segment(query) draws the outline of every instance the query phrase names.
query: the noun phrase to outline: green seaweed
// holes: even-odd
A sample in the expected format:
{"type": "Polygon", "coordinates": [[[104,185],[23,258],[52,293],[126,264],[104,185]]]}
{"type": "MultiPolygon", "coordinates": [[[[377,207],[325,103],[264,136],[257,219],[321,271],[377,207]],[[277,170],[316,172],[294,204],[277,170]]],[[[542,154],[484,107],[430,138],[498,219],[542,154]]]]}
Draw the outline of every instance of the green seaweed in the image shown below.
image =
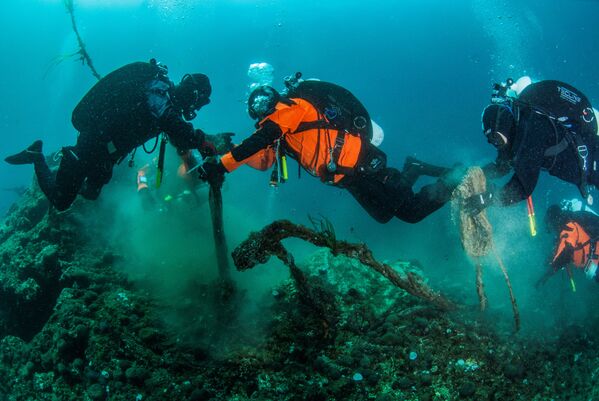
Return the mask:
{"type": "Polygon", "coordinates": [[[101,79],[101,75],[97,71],[91,58],[91,57],[87,51],[86,46],[78,30],[74,10],[75,12],[74,1],[72,0],[63,0],[63,3],[71,19],[72,28],[77,38],[79,49],[72,53],[59,56],[52,60],[48,69],[49,70],[59,64],[64,60],[76,57],[81,61],[83,65],[87,64],[95,78],[99,80],[101,79]]]}

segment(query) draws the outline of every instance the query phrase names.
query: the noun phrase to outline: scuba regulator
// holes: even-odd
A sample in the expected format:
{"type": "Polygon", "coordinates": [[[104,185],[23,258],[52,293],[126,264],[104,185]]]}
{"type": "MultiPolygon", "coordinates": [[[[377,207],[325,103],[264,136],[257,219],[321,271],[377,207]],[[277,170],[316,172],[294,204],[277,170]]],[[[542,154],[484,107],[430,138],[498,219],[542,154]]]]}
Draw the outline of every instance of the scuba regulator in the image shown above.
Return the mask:
{"type": "Polygon", "coordinates": [[[508,95],[508,91],[514,83],[514,81],[512,78],[508,78],[505,83],[493,83],[493,90],[491,96],[491,102],[495,104],[500,104],[504,103],[508,100],[509,96],[508,95]]]}
{"type": "Polygon", "coordinates": [[[297,71],[294,75],[288,76],[284,78],[284,82],[285,88],[282,92],[282,96],[287,96],[289,92],[291,92],[298,87],[298,86],[303,80],[301,79],[302,75],[302,73],[297,71]]]}

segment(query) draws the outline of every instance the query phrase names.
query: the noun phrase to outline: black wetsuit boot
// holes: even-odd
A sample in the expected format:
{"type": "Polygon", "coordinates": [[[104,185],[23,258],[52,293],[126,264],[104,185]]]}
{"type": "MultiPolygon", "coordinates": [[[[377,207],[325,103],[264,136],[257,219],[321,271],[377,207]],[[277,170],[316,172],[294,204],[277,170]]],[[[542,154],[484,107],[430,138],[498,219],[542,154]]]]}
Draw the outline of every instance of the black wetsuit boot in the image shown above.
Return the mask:
{"type": "Polygon", "coordinates": [[[60,211],[68,209],[76,197],[82,185],[87,173],[76,152],[77,147],[64,147],[62,150],[62,157],[61,162],[55,177],[53,172],[50,169],[41,151],[41,141],[39,141],[39,152],[31,153],[31,146],[26,150],[16,155],[7,158],[7,162],[14,162],[16,156],[16,164],[20,164],[33,163],[35,173],[40,188],[52,205],[60,211]]]}
{"type": "Polygon", "coordinates": [[[43,146],[43,142],[41,140],[37,140],[24,150],[16,154],[6,157],[5,161],[10,164],[16,165],[29,164],[33,164],[35,172],[40,188],[49,199],[51,199],[54,192],[55,183],[51,172],[47,164],[42,150],[43,146]]]}
{"type": "Polygon", "coordinates": [[[5,160],[7,163],[15,165],[30,164],[34,164],[36,161],[43,160],[43,155],[42,151],[43,143],[41,140],[37,140],[24,150],[16,154],[6,157],[5,160]]]}
{"type": "Polygon", "coordinates": [[[437,166],[423,162],[409,155],[405,160],[401,174],[405,184],[411,187],[414,185],[420,176],[440,177],[450,171],[448,168],[437,166]]]}
{"type": "MultiPolygon", "coordinates": [[[[60,202],[57,202],[57,195],[56,183],[53,175],[47,163],[42,151],[43,143],[41,140],[37,140],[26,149],[16,154],[4,158],[7,163],[16,165],[29,164],[33,164],[37,180],[41,190],[52,204],[56,206],[58,204],[60,207],[60,202]]],[[[64,210],[58,206],[59,210],[64,210]]]]}

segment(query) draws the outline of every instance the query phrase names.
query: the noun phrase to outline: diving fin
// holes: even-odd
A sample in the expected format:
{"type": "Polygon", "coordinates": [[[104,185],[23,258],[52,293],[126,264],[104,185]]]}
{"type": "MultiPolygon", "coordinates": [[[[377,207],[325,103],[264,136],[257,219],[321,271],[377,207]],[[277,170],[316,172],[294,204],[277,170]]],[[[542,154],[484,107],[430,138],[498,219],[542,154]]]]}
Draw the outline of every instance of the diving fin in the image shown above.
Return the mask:
{"type": "Polygon", "coordinates": [[[43,142],[40,140],[35,140],[29,147],[22,151],[16,154],[6,157],[5,161],[10,164],[17,165],[28,164],[32,164],[36,161],[43,157],[42,150],[43,142]]]}

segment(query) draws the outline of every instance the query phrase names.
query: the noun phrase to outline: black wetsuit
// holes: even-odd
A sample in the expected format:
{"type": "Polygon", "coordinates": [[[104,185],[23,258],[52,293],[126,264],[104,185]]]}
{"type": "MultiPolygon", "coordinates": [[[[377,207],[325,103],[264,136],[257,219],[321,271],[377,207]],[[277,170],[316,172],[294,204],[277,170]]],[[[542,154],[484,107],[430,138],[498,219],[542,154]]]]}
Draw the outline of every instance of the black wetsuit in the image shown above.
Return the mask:
{"type": "Polygon", "coordinates": [[[597,156],[597,125],[590,102],[581,92],[569,85],[558,81],[543,81],[527,86],[512,106],[516,121],[516,125],[511,147],[507,150],[500,150],[496,161],[483,169],[489,178],[503,177],[513,170],[513,176],[497,195],[502,205],[509,205],[527,198],[534,190],[541,170],[546,170],[549,174],[576,185],[583,191],[586,184],[599,184],[599,175],[594,171],[598,166],[593,162],[597,156]],[[586,165],[579,154],[578,149],[582,145],[587,146],[586,165]]]}
{"type": "Polygon", "coordinates": [[[154,63],[136,62],[117,69],[99,81],[82,99],[73,111],[72,120],[74,126],[80,133],[75,146],[63,148],[61,162],[55,179],[44,160],[35,162],[35,171],[41,188],[53,205],[59,210],[65,210],[71,205],[78,193],[87,199],[96,199],[99,195],[102,187],[111,180],[113,166],[137,147],[164,131],[169,137],[170,141],[180,150],[201,147],[205,134],[183,120],[181,113],[173,105],[170,94],[173,85],[166,75],[166,70],[154,63]]]}
{"type": "Polygon", "coordinates": [[[449,201],[455,185],[449,185],[441,179],[432,184],[423,186],[419,192],[414,193],[413,186],[421,175],[439,177],[449,173],[450,169],[427,164],[411,158],[407,159],[402,172],[395,168],[386,167],[386,155],[379,149],[368,143],[361,155],[357,167],[352,175],[348,175],[341,182],[341,186],[347,189],[366,211],[376,220],[381,223],[386,223],[394,217],[409,223],[417,223],[440,208],[449,201]],[[372,168],[372,164],[378,164],[377,168],[372,168]],[[383,161],[379,166],[378,161],[383,161]],[[372,163],[373,159],[377,163],[372,163]]]}

